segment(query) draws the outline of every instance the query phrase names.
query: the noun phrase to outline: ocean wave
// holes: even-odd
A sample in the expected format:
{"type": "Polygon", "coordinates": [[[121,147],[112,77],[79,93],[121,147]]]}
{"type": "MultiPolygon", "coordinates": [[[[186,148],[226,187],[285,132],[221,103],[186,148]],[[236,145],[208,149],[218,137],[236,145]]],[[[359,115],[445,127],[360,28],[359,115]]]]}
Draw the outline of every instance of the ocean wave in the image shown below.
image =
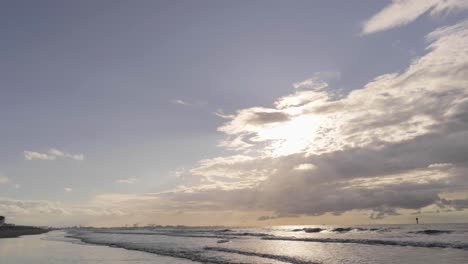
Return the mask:
{"type": "Polygon", "coordinates": [[[254,256],[264,258],[272,259],[274,260],[286,262],[294,264],[316,264],[316,262],[314,262],[303,260],[298,258],[280,255],[276,255],[264,253],[247,251],[240,250],[227,248],[217,247],[204,247],[205,250],[208,250],[221,252],[238,254],[248,256],[254,256]]]}
{"type": "Polygon", "coordinates": [[[230,229],[222,229],[220,230],[216,230],[213,232],[217,233],[232,232],[234,232],[230,229]]]}
{"type": "Polygon", "coordinates": [[[388,229],[374,228],[370,228],[350,227],[338,227],[336,228],[329,229],[319,228],[305,228],[293,229],[292,232],[298,232],[303,231],[307,233],[319,233],[323,231],[326,231],[338,233],[357,232],[367,232],[371,231],[372,232],[378,231],[385,232],[383,231],[388,231],[388,229]]]}
{"type": "Polygon", "coordinates": [[[176,231],[157,232],[159,231],[151,232],[144,232],[140,231],[136,232],[135,231],[109,230],[93,231],[94,233],[111,234],[134,235],[155,235],[175,237],[181,237],[204,238],[231,239],[242,237],[265,237],[272,236],[271,234],[256,232],[236,232],[229,229],[225,229],[223,230],[214,230],[211,232],[198,232],[200,231],[192,232],[186,231],[182,232],[176,231]]]}
{"type": "Polygon", "coordinates": [[[330,231],[333,232],[341,233],[352,232],[367,232],[372,231],[370,232],[379,231],[388,231],[388,229],[374,228],[370,228],[352,227],[338,227],[340,228],[335,228],[330,231]]]}
{"type": "Polygon", "coordinates": [[[350,227],[345,228],[339,227],[341,228],[335,228],[330,231],[335,232],[340,232],[338,233],[348,232],[354,229],[350,227]]]}
{"type": "Polygon", "coordinates": [[[300,229],[293,229],[292,231],[294,232],[303,231],[307,233],[318,233],[323,231],[326,229],[318,228],[304,228],[300,229]]]}
{"type": "Polygon", "coordinates": [[[232,233],[228,233],[235,236],[245,236],[262,237],[268,237],[273,235],[270,234],[262,233],[246,232],[242,232],[236,233],[238,232],[234,232],[232,233]]]}
{"type": "Polygon", "coordinates": [[[452,233],[452,231],[444,230],[438,230],[426,229],[428,230],[413,231],[408,233],[420,234],[435,235],[443,234],[447,234],[452,233]]]}
{"type": "Polygon", "coordinates": [[[106,231],[94,231],[94,233],[109,234],[133,235],[157,235],[162,236],[179,237],[200,238],[211,238],[222,239],[224,238],[235,239],[235,233],[222,235],[212,234],[204,234],[206,235],[201,234],[179,233],[174,232],[174,233],[169,232],[165,233],[159,232],[138,232],[106,231]]]}
{"type": "Polygon", "coordinates": [[[113,247],[123,248],[128,250],[132,250],[145,252],[159,255],[172,257],[191,260],[196,262],[218,264],[249,264],[251,263],[233,262],[228,260],[220,257],[210,256],[204,255],[204,250],[176,249],[167,249],[157,248],[143,247],[140,245],[130,243],[116,242],[111,243],[107,242],[97,241],[90,239],[85,238],[75,235],[66,236],[68,237],[78,239],[85,243],[113,247]]]}
{"type": "Polygon", "coordinates": [[[378,245],[401,246],[423,247],[426,248],[450,248],[468,250],[468,244],[464,243],[451,243],[437,242],[415,241],[404,241],[388,240],[366,239],[355,239],[333,238],[308,238],[286,237],[263,237],[262,240],[272,240],[295,241],[309,242],[328,243],[352,243],[357,244],[378,245]]]}

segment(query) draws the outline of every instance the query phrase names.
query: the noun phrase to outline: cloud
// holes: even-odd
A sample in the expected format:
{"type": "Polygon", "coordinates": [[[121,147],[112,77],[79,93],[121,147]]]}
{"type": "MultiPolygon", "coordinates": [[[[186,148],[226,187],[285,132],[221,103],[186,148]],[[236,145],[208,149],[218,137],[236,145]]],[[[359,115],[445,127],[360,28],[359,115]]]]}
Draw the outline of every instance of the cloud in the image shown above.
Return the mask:
{"type": "Polygon", "coordinates": [[[391,3],[379,12],[363,23],[362,28],[362,34],[368,34],[386,30],[408,24],[415,20],[420,16],[428,12],[433,16],[442,14],[445,12],[449,12],[457,10],[468,9],[468,2],[464,0],[423,0],[425,1],[417,0],[393,0],[391,3]]]}
{"type": "Polygon", "coordinates": [[[123,179],[118,179],[116,182],[120,184],[133,184],[137,182],[138,180],[137,178],[133,177],[129,178],[123,179]]]}
{"type": "Polygon", "coordinates": [[[9,182],[9,178],[0,174],[0,184],[3,184],[9,182]]]}
{"type": "Polygon", "coordinates": [[[313,170],[317,167],[316,166],[310,163],[304,163],[300,164],[294,167],[295,170],[313,170]]]}
{"type": "Polygon", "coordinates": [[[45,153],[30,151],[25,151],[23,152],[25,160],[55,160],[59,158],[65,158],[80,161],[84,160],[84,154],[73,154],[66,152],[64,152],[54,148],[51,148],[45,153]]]}
{"type": "Polygon", "coordinates": [[[157,197],[181,206],[186,203],[199,209],[253,211],[271,212],[269,215],[301,215],[316,216],[330,213],[336,215],[358,210],[370,211],[369,218],[376,219],[398,215],[403,210],[422,210],[432,206],[447,207],[451,210],[463,210],[466,204],[464,199],[447,199],[446,194],[468,191],[468,182],[465,176],[468,172],[468,89],[468,26],[468,20],[452,26],[437,29],[427,36],[428,45],[426,55],[416,59],[404,70],[399,73],[389,73],[377,77],[360,89],[351,92],[345,96],[336,97],[332,91],[317,89],[296,91],[276,100],[273,107],[253,107],[240,110],[230,116],[218,130],[225,133],[227,137],[222,145],[240,152],[240,154],[203,160],[189,172],[199,180],[157,197]]]}
{"type": "Polygon", "coordinates": [[[30,151],[24,151],[24,156],[25,160],[55,160],[56,158],[56,156],[50,155],[46,153],[42,153],[30,151]]]}
{"type": "Polygon", "coordinates": [[[218,109],[217,111],[213,112],[213,114],[219,117],[226,119],[230,119],[234,117],[233,115],[226,115],[222,109],[218,109]]]}
{"type": "Polygon", "coordinates": [[[69,212],[65,209],[58,203],[48,201],[36,200],[19,200],[3,198],[0,198],[0,211],[7,216],[15,216],[37,214],[68,214],[69,212]]]}
{"type": "Polygon", "coordinates": [[[307,79],[300,82],[293,83],[293,88],[296,89],[301,90],[299,89],[306,90],[319,90],[327,88],[329,86],[329,82],[335,81],[340,79],[341,77],[341,73],[336,71],[321,71],[323,72],[318,72],[314,73],[312,77],[307,79]]]}
{"type": "Polygon", "coordinates": [[[296,92],[278,99],[275,103],[275,108],[267,108],[255,107],[239,110],[233,118],[220,127],[219,131],[226,133],[229,137],[227,141],[241,137],[244,142],[250,144],[249,149],[258,149],[260,144],[266,146],[262,148],[264,154],[273,152],[279,155],[285,155],[303,151],[313,154],[335,151],[356,147],[376,147],[390,143],[408,140],[443,129],[444,126],[457,124],[461,126],[465,123],[462,120],[466,105],[466,64],[464,53],[467,49],[465,32],[468,22],[465,21],[452,27],[438,29],[427,36],[430,52],[424,56],[416,60],[401,74],[392,73],[379,76],[361,89],[355,90],[345,97],[335,98],[325,91],[315,91],[296,92]],[[259,116],[270,117],[272,113],[285,118],[255,118],[259,116]],[[449,115],[459,119],[446,119],[449,115]]]}
{"type": "MultiPolygon", "coordinates": [[[[223,114],[223,123],[217,130],[227,135],[221,146],[233,151],[228,155],[201,160],[193,168],[177,170],[173,173],[181,183],[176,189],[160,193],[132,194],[105,194],[97,196],[86,206],[79,207],[43,201],[0,201],[0,206],[18,215],[35,215],[42,210],[49,212],[57,211],[59,215],[108,216],[110,220],[124,215],[123,219],[142,217],[149,219],[168,217],[174,224],[174,219],[189,219],[191,224],[207,224],[207,219],[220,212],[244,212],[259,220],[271,220],[283,217],[337,215],[353,212],[364,213],[371,219],[380,219],[405,213],[438,209],[446,211],[466,210],[468,206],[468,159],[468,56],[468,19],[452,26],[440,28],[427,35],[427,54],[413,60],[407,68],[397,73],[390,73],[378,76],[362,87],[346,95],[336,96],[331,89],[301,88],[275,100],[270,107],[255,106],[239,110],[230,115],[223,114]],[[193,222],[195,217],[205,213],[205,221],[193,222]]],[[[59,152],[46,152],[55,157],[60,157],[59,152]]]]}
{"type": "Polygon", "coordinates": [[[69,192],[73,191],[73,189],[69,187],[65,187],[64,190],[65,192],[69,192]]]}
{"type": "Polygon", "coordinates": [[[299,82],[294,83],[293,86],[296,89],[318,89],[316,90],[322,89],[328,87],[328,84],[325,82],[321,80],[313,79],[315,78],[312,78],[299,82]]]}
{"type": "Polygon", "coordinates": [[[203,107],[207,105],[207,102],[205,101],[196,101],[190,102],[183,100],[179,99],[176,99],[169,101],[173,104],[180,105],[188,107],[203,107]]]}
{"type": "Polygon", "coordinates": [[[120,204],[115,200],[104,201],[102,196],[98,196],[87,204],[79,206],[56,201],[44,200],[23,200],[4,198],[0,197],[0,210],[7,218],[11,222],[17,224],[29,224],[49,226],[60,226],[82,224],[90,223],[91,221],[100,219],[106,221],[111,221],[116,218],[136,212],[131,210],[132,205],[138,209],[138,205],[134,205],[135,200],[127,196],[125,206],[120,204]]]}
{"type": "Polygon", "coordinates": [[[187,106],[192,106],[192,104],[182,100],[178,99],[175,99],[171,101],[173,104],[177,104],[187,106]]]}

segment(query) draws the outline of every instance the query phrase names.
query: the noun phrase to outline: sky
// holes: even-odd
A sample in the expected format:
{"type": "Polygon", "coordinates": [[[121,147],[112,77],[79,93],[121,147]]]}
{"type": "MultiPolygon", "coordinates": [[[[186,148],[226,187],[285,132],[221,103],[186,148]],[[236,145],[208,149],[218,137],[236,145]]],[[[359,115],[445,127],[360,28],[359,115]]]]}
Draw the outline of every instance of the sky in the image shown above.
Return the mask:
{"type": "Polygon", "coordinates": [[[416,216],[424,222],[464,222],[468,213],[468,1],[460,0],[247,1],[186,0],[164,1],[110,1],[0,0],[0,211],[12,223],[59,226],[79,225],[110,226],[159,224],[205,225],[360,224],[413,223],[416,216]]]}

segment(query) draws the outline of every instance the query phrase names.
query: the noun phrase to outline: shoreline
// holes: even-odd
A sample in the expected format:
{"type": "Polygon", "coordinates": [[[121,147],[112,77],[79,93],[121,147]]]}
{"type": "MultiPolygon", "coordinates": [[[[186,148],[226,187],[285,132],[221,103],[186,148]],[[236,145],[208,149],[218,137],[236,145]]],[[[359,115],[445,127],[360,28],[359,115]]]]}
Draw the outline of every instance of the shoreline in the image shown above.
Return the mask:
{"type": "Polygon", "coordinates": [[[16,238],[27,235],[34,235],[43,234],[48,232],[52,230],[51,229],[28,226],[0,226],[0,239],[5,238],[16,238]]]}
{"type": "Polygon", "coordinates": [[[0,263],[23,264],[51,264],[51,258],[53,263],[68,264],[84,263],[91,264],[101,264],[105,263],[110,264],[127,264],[136,262],[139,264],[195,264],[195,262],[139,251],[128,250],[123,248],[116,248],[86,243],[79,243],[78,240],[65,237],[66,232],[59,229],[52,229],[49,233],[45,234],[26,236],[16,239],[0,239],[0,263]]]}

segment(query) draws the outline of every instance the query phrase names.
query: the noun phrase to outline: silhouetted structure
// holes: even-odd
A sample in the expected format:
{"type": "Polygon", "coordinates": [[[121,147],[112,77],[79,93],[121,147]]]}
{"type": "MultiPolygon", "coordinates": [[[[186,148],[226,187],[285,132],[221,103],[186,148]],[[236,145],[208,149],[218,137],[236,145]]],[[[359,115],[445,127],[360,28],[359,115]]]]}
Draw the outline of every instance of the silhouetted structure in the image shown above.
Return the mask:
{"type": "Polygon", "coordinates": [[[33,235],[46,233],[50,231],[52,230],[49,228],[43,228],[31,226],[25,226],[5,223],[6,219],[4,216],[0,216],[0,239],[3,238],[12,238],[21,236],[26,235],[33,235]]]}

